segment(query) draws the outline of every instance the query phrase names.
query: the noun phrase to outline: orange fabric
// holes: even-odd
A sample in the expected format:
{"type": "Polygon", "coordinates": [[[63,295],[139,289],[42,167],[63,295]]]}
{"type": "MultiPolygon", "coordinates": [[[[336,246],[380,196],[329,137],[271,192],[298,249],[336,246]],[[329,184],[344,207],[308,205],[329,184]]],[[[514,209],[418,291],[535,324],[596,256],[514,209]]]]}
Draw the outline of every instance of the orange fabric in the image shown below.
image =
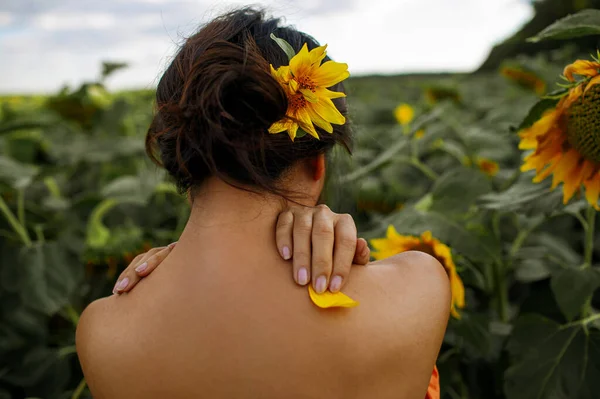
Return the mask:
{"type": "Polygon", "coordinates": [[[440,399],[440,389],[439,374],[438,370],[436,366],[434,366],[434,368],[429,384],[427,392],[425,396],[425,399],[440,399]]]}

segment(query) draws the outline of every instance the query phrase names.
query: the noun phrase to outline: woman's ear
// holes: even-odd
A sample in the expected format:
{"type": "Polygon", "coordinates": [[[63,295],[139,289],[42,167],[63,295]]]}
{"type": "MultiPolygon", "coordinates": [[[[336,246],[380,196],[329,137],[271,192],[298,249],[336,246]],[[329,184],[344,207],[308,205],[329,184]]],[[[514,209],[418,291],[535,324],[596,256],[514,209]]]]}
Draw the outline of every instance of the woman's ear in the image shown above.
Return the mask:
{"type": "Polygon", "coordinates": [[[320,154],[311,160],[312,172],[314,181],[318,181],[322,179],[324,177],[325,173],[325,156],[324,154],[320,154]]]}

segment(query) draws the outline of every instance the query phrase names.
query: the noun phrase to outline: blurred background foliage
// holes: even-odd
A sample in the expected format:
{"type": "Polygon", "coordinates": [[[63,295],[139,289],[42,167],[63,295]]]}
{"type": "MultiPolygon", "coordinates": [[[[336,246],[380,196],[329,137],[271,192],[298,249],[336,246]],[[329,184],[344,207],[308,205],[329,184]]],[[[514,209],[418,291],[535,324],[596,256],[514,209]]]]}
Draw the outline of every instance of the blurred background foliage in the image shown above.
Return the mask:
{"type": "MultiPolygon", "coordinates": [[[[600,299],[595,290],[600,284],[599,268],[580,268],[587,250],[593,250],[585,240],[596,216],[579,197],[564,207],[560,190],[551,191],[548,183],[532,184],[532,174],[519,172],[523,154],[518,149],[518,132],[533,105],[552,89],[564,66],[579,58],[587,59],[598,47],[598,35],[534,43],[525,41],[567,14],[587,8],[600,8],[600,0],[549,0],[535,2],[536,15],[521,31],[493,49],[488,60],[473,74],[379,76],[352,77],[348,82],[349,103],[357,140],[352,161],[338,154],[332,166],[327,200],[336,211],[354,214],[362,237],[382,237],[390,223],[402,234],[418,235],[428,230],[450,247],[466,289],[466,306],[459,319],[452,318],[439,359],[443,398],[594,398],[594,383],[600,380],[600,319],[595,318],[600,299]],[[397,106],[408,104],[415,118],[398,117],[397,106]]],[[[154,96],[152,89],[109,93],[102,83],[126,64],[105,63],[98,80],[48,96],[2,96],[0,104],[0,398],[54,398],[89,397],[75,353],[74,333],[80,312],[94,299],[110,294],[117,274],[140,252],[176,240],[188,218],[188,204],[162,172],[148,162],[144,152],[143,137],[151,119],[154,96]]],[[[598,261],[597,251],[590,253],[592,261],[598,261]]]]}

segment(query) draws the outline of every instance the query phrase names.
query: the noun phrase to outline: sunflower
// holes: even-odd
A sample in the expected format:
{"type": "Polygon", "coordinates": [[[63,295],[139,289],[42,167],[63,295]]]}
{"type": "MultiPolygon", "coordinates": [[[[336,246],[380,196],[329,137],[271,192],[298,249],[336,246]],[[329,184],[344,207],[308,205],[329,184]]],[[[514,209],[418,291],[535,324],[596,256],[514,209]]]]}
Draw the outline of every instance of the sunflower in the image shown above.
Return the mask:
{"type": "Polygon", "coordinates": [[[317,47],[310,51],[305,43],[300,51],[291,58],[289,66],[282,66],[276,69],[271,64],[271,75],[284,87],[288,100],[288,107],[285,118],[273,124],[269,129],[269,133],[275,134],[286,131],[292,140],[296,138],[299,128],[318,139],[319,137],[314,126],[314,124],[329,133],[333,132],[332,124],[343,125],[346,119],[333,104],[332,99],[336,98],[345,97],[344,93],[331,91],[326,89],[346,79],[349,75],[347,64],[330,61],[321,63],[326,56],[326,45],[317,47]]]}
{"type": "Polygon", "coordinates": [[[400,235],[391,224],[387,229],[386,238],[374,239],[370,240],[370,243],[377,252],[372,253],[372,257],[378,260],[387,258],[402,252],[413,250],[427,253],[435,257],[444,267],[449,277],[452,296],[451,307],[451,314],[456,318],[460,318],[457,308],[463,309],[465,305],[465,293],[464,286],[454,264],[451,251],[449,247],[433,237],[430,231],[423,232],[420,237],[405,235],[400,235]]]}
{"type": "Polygon", "coordinates": [[[394,111],[394,115],[399,124],[404,126],[410,124],[414,117],[414,109],[408,104],[403,103],[396,107],[394,111]]]}
{"type": "Polygon", "coordinates": [[[484,158],[476,158],[476,163],[481,172],[482,172],[491,177],[495,176],[497,173],[499,169],[499,164],[491,160],[484,158]]]}
{"type": "Polygon", "coordinates": [[[535,74],[531,72],[518,67],[512,66],[505,66],[500,69],[500,74],[509,80],[513,81],[518,85],[526,89],[533,90],[536,94],[541,95],[545,93],[546,89],[546,83],[540,78],[535,74]]]}
{"type": "Polygon", "coordinates": [[[553,190],[559,183],[563,183],[563,203],[567,203],[580,188],[584,185],[586,200],[599,211],[598,202],[600,191],[600,85],[600,61],[579,60],[565,68],[564,76],[571,84],[569,90],[558,102],[555,108],[544,113],[541,118],[530,127],[519,132],[520,139],[519,148],[523,150],[534,150],[524,160],[521,171],[535,170],[536,174],[533,180],[536,184],[553,174],[552,186],[553,190]],[[576,81],[573,75],[578,75],[584,78],[576,81]]]}

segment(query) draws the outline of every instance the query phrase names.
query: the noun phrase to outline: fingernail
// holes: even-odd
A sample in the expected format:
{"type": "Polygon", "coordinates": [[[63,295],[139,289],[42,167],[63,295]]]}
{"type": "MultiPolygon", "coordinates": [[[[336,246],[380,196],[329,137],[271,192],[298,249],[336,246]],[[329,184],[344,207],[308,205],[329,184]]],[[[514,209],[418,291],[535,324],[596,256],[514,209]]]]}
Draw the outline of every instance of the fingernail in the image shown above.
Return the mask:
{"type": "Polygon", "coordinates": [[[140,273],[146,270],[148,266],[148,264],[149,263],[145,262],[135,268],[135,271],[139,273],[140,273]]]}
{"type": "Polygon", "coordinates": [[[342,277],[340,276],[334,276],[331,281],[330,286],[330,291],[333,292],[338,292],[341,288],[342,281],[342,277]]]}
{"type": "Polygon", "coordinates": [[[297,276],[297,280],[300,285],[306,285],[308,282],[308,273],[306,268],[300,268],[298,271],[297,276]]]}
{"type": "Polygon", "coordinates": [[[320,276],[316,281],[315,287],[315,291],[320,294],[324,292],[326,292],[325,291],[327,287],[327,280],[325,276],[320,276]]]}
{"type": "Polygon", "coordinates": [[[289,247],[285,246],[282,249],[283,258],[286,260],[289,260],[291,257],[291,255],[289,247]]]}
{"type": "Polygon", "coordinates": [[[369,247],[365,247],[365,248],[362,253],[362,257],[364,257],[368,256],[370,251],[369,247]]]}
{"type": "Polygon", "coordinates": [[[115,289],[117,291],[121,291],[123,290],[128,286],[129,282],[129,278],[127,277],[125,277],[125,278],[117,282],[115,289]]]}
{"type": "Polygon", "coordinates": [[[172,249],[176,246],[177,242],[178,241],[174,242],[168,245],[169,249],[172,249]]]}

